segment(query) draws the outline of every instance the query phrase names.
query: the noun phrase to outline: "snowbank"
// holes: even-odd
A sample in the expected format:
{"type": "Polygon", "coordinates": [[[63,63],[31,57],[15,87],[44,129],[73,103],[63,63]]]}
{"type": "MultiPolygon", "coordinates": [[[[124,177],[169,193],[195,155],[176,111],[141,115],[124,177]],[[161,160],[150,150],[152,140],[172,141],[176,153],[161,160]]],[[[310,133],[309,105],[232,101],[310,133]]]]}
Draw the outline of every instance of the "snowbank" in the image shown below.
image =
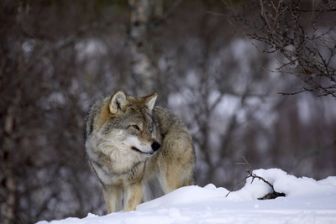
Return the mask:
{"type": "MultiPolygon", "coordinates": [[[[287,197],[281,197],[271,200],[256,200],[272,191],[270,187],[261,180],[257,179],[248,178],[243,188],[237,191],[231,192],[224,188],[216,188],[212,183],[204,187],[194,186],[189,186],[178,189],[173,192],[138,206],[136,211],[132,212],[119,212],[103,216],[97,216],[90,213],[85,219],[71,218],[50,222],[50,224],[105,224],[118,223],[155,224],[160,223],[164,224],[179,223],[203,223],[266,224],[312,223],[316,224],[321,223],[336,223],[336,176],[317,181],[313,179],[305,177],[300,178],[290,175],[279,169],[270,169],[266,170],[261,169],[253,171],[253,173],[262,177],[273,185],[275,191],[285,193],[287,197]]],[[[47,224],[46,220],[37,223],[40,224],[47,224]]]]}

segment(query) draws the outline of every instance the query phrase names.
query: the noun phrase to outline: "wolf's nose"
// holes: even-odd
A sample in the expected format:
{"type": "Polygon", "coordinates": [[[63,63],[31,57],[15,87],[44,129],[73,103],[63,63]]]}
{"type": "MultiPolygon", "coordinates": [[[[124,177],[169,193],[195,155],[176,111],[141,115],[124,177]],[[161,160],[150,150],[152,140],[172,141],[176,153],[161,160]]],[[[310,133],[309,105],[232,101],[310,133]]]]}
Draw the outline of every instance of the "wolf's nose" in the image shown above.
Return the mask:
{"type": "Polygon", "coordinates": [[[154,150],[152,151],[156,151],[162,146],[156,141],[154,141],[151,146],[151,148],[154,150]]]}

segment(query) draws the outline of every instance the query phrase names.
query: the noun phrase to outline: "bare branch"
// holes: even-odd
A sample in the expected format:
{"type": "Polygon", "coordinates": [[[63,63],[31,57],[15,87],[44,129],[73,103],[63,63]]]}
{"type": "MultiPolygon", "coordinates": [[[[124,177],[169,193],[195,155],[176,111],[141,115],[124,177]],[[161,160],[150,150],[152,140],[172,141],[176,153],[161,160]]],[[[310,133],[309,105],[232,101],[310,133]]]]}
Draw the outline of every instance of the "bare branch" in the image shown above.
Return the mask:
{"type": "Polygon", "coordinates": [[[246,178],[252,178],[251,183],[256,179],[258,179],[262,181],[268,185],[272,190],[273,191],[260,198],[257,199],[261,200],[272,199],[279,197],[284,197],[287,195],[283,193],[276,192],[273,185],[268,181],[262,177],[257,175],[252,172],[254,171],[249,170],[247,171],[248,175],[246,178]]]}

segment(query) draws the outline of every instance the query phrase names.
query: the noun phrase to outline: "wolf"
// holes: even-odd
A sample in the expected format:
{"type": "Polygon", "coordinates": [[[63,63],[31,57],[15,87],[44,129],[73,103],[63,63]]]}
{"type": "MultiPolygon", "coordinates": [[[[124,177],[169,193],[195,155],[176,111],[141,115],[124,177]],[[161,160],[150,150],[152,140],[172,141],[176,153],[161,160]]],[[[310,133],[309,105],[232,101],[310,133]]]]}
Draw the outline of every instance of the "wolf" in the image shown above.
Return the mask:
{"type": "Polygon", "coordinates": [[[143,201],[144,189],[148,181],[152,178],[157,178],[164,193],[167,193],[186,185],[192,185],[194,180],[195,153],[192,143],[192,138],[183,122],[172,113],[166,109],[155,105],[158,94],[154,93],[143,97],[128,96],[123,90],[116,93],[97,102],[92,106],[87,119],[85,134],[86,138],[85,143],[86,152],[90,165],[97,176],[102,186],[103,194],[107,207],[109,213],[122,209],[125,211],[135,210],[137,205],[143,201]]]}

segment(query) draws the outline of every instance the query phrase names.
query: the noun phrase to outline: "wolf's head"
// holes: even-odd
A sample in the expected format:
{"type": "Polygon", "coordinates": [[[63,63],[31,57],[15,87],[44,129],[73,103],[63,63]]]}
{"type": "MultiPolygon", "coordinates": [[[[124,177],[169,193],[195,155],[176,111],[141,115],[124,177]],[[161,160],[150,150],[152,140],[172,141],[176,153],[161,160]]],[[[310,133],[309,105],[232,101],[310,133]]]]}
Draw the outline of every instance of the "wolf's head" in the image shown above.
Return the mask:
{"type": "Polygon", "coordinates": [[[110,97],[108,104],[108,110],[110,117],[105,123],[103,132],[105,136],[112,140],[113,138],[113,146],[125,151],[129,150],[135,153],[147,156],[151,155],[160,148],[160,137],[157,126],[153,117],[153,110],[157,97],[156,93],[143,97],[136,98],[131,96],[127,96],[124,92],[119,91],[110,97]]]}

